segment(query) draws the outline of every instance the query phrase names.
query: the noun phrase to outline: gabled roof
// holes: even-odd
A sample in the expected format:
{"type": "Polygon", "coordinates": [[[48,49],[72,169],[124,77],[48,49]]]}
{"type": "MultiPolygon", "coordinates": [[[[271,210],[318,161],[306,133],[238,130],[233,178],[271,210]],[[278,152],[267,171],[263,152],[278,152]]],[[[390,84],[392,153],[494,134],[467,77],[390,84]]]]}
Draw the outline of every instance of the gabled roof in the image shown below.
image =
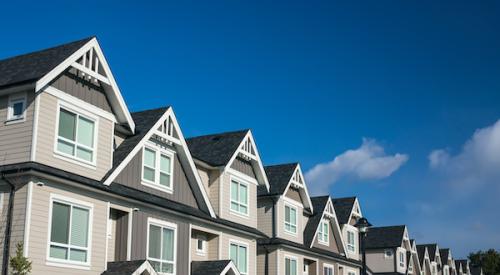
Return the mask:
{"type": "Polygon", "coordinates": [[[234,264],[231,260],[217,260],[213,261],[192,261],[191,266],[191,275],[219,275],[232,274],[239,275],[240,273],[234,264]]]}
{"type": "Polygon", "coordinates": [[[154,270],[149,261],[145,260],[135,260],[133,261],[128,261],[108,262],[106,271],[105,271],[100,275],[139,275],[146,274],[155,275],[157,274],[154,270]]]}
{"type": "Polygon", "coordinates": [[[389,248],[394,248],[399,247],[402,245],[406,227],[405,225],[399,225],[397,226],[375,227],[370,228],[367,233],[365,241],[365,245],[366,249],[389,248]]]}
{"type": "Polygon", "coordinates": [[[460,264],[462,268],[462,269],[464,272],[468,271],[469,265],[469,260],[465,259],[459,259],[461,260],[457,260],[460,264]]]}
{"type": "Polygon", "coordinates": [[[21,84],[34,83],[51,71],[75,52],[95,37],[89,37],[87,38],[50,48],[26,54],[16,56],[1,60],[0,61],[0,88],[21,84]]]}
{"type": "Polygon", "coordinates": [[[455,268],[456,268],[458,274],[458,271],[462,269],[463,271],[462,267],[461,262],[460,260],[454,260],[455,264],[455,268]]]}
{"type": "Polygon", "coordinates": [[[287,164],[283,164],[267,166],[264,167],[267,176],[270,184],[270,189],[268,193],[264,187],[259,187],[258,192],[258,196],[269,195],[283,195],[290,182],[292,176],[298,165],[298,163],[291,163],[287,164]]]}
{"type": "Polygon", "coordinates": [[[322,196],[318,197],[312,197],[311,199],[314,210],[315,209],[314,213],[308,220],[303,233],[304,237],[304,245],[310,246],[314,240],[315,235],[320,222],[323,216],[323,213],[330,197],[328,196],[322,196]]]}
{"type": "Polygon", "coordinates": [[[445,261],[447,266],[448,262],[448,258],[450,254],[450,249],[446,248],[444,249],[439,249],[439,253],[441,258],[441,261],[445,261]]]}
{"type": "Polygon", "coordinates": [[[439,253],[438,249],[438,245],[436,244],[423,244],[420,246],[424,246],[427,247],[428,252],[429,256],[429,258],[431,262],[436,261],[436,253],[439,253]]]}
{"type": "Polygon", "coordinates": [[[356,201],[356,197],[347,197],[343,198],[333,198],[332,201],[340,224],[345,224],[349,223],[349,221],[354,205],[356,201]]]}
{"type": "Polygon", "coordinates": [[[250,130],[246,129],[244,130],[234,131],[187,138],[186,142],[193,157],[215,167],[226,166],[234,155],[243,140],[250,130]]]}

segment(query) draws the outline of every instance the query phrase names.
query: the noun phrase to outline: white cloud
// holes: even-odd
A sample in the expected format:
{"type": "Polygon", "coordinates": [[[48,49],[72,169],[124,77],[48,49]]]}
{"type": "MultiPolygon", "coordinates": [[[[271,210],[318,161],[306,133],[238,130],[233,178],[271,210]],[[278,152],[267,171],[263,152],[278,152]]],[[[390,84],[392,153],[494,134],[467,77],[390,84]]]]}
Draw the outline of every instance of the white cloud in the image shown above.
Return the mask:
{"type": "Polygon", "coordinates": [[[318,164],[308,171],[305,176],[308,182],[309,190],[314,194],[328,193],[329,187],[342,178],[348,178],[358,180],[373,180],[382,179],[388,177],[400,168],[408,159],[408,155],[403,154],[387,155],[382,147],[374,139],[363,139],[363,143],[359,148],[352,150],[348,150],[326,163],[322,163],[318,164]]]}

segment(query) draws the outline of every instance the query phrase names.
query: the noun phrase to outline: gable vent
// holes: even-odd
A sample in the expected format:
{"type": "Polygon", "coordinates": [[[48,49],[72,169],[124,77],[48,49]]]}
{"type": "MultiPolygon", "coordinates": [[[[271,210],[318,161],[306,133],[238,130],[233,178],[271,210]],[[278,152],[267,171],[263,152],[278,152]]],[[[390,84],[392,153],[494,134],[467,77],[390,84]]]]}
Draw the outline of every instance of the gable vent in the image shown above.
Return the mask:
{"type": "Polygon", "coordinates": [[[94,49],[95,48],[91,48],[86,52],[75,62],[71,66],[78,70],[79,74],[83,77],[85,77],[92,81],[96,82],[100,81],[106,84],[110,85],[110,82],[104,71],[104,69],[94,49]]]}

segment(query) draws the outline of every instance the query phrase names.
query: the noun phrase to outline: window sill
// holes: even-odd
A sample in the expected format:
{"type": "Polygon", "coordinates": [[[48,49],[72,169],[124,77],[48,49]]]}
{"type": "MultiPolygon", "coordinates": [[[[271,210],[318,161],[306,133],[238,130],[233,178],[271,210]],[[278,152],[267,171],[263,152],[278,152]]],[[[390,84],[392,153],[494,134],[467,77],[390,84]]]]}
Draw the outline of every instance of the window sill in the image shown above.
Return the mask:
{"type": "Polygon", "coordinates": [[[26,121],[25,117],[23,116],[24,117],[16,118],[12,118],[8,119],[3,123],[6,125],[10,125],[20,123],[22,123],[26,121]]]}
{"type": "Polygon", "coordinates": [[[231,211],[229,211],[231,215],[234,215],[242,218],[249,219],[249,214],[244,214],[231,209],[229,210],[231,211]]]}
{"type": "Polygon", "coordinates": [[[329,246],[329,242],[319,241],[318,239],[318,244],[326,246],[329,246]]]}
{"type": "Polygon", "coordinates": [[[173,194],[173,189],[171,188],[163,187],[160,185],[154,183],[150,183],[143,180],[141,182],[142,186],[143,185],[150,188],[164,192],[169,194],[173,194]]]}
{"type": "Polygon", "coordinates": [[[85,263],[79,264],[69,262],[53,260],[51,259],[49,259],[46,261],[46,265],[49,266],[59,267],[63,268],[67,268],[83,270],[90,270],[90,264],[85,263]]]}
{"type": "Polygon", "coordinates": [[[96,164],[79,160],[68,155],[61,153],[57,151],[54,151],[54,157],[82,166],[90,169],[97,170],[96,164]]]}
{"type": "Polygon", "coordinates": [[[200,251],[196,251],[196,255],[201,256],[206,256],[207,255],[206,252],[200,251]]]}
{"type": "Polygon", "coordinates": [[[296,231],[295,233],[293,232],[289,232],[291,231],[284,230],[284,233],[295,237],[297,236],[297,235],[296,231]]]}

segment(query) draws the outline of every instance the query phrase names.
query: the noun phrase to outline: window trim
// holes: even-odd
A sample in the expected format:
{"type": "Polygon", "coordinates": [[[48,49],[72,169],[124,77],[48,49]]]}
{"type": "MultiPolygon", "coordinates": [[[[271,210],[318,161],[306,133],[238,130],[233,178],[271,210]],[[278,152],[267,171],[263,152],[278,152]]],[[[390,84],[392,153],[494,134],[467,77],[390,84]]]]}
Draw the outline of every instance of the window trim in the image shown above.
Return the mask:
{"type": "Polygon", "coordinates": [[[205,256],[207,252],[207,237],[201,234],[197,234],[199,235],[196,235],[196,245],[195,249],[197,254],[201,256],[205,256]],[[202,240],[202,248],[201,251],[198,247],[198,241],[202,240]]]}
{"type": "MultiPolygon", "coordinates": [[[[165,148],[161,148],[155,145],[150,141],[143,146],[142,150],[141,173],[141,184],[148,187],[171,194],[173,193],[174,187],[174,172],[175,152],[169,149],[165,148]],[[154,151],[155,155],[155,166],[154,170],[155,176],[155,182],[153,182],[144,178],[144,155],[146,148],[152,151],[154,151]],[[170,157],[170,187],[163,186],[159,183],[161,170],[160,171],[161,157],[163,155],[170,157]]],[[[152,170],[154,168],[148,167],[152,170]]]]}
{"type": "Polygon", "coordinates": [[[23,122],[26,120],[27,102],[27,94],[28,93],[24,92],[22,93],[18,93],[9,95],[8,99],[7,112],[7,118],[5,122],[6,125],[16,123],[23,122]],[[19,116],[14,116],[13,111],[14,104],[18,103],[20,102],[24,103],[23,104],[23,113],[19,116]]]}
{"type": "MultiPolygon", "coordinates": [[[[57,266],[79,269],[90,269],[91,263],[92,252],[93,212],[94,207],[92,203],[82,201],[68,197],[57,194],[51,193],[49,201],[49,220],[47,236],[46,259],[46,265],[57,266]],[[56,202],[85,209],[89,210],[89,216],[88,241],[87,254],[87,262],[80,262],[68,260],[64,260],[50,257],[51,236],[52,226],[52,216],[53,206],[54,202],[56,202]]],[[[69,249],[73,246],[70,245],[66,245],[69,249]]],[[[84,250],[80,247],[76,247],[77,249],[84,250]]],[[[71,221],[70,225],[69,230],[71,230],[71,221]]],[[[70,215],[70,222],[72,217],[70,215]]],[[[55,243],[57,245],[61,244],[55,243]]]]}
{"type": "Polygon", "coordinates": [[[335,275],[335,270],[334,265],[325,263],[323,263],[323,267],[322,272],[323,270],[322,274],[324,275],[328,275],[326,274],[325,273],[325,269],[327,268],[331,270],[333,272],[330,274],[335,275]]]}
{"type": "Polygon", "coordinates": [[[405,252],[404,252],[401,250],[398,251],[399,255],[399,267],[403,268],[407,266],[406,265],[405,252]]]}
{"type": "MultiPolygon", "coordinates": [[[[175,275],[177,270],[177,224],[170,222],[149,217],[148,217],[147,221],[147,225],[146,254],[146,259],[151,260],[157,262],[168,262],[162,259],[157,259],[149,257],[149,244],[150,230],[150,226],[153,225],[161,228],[165,228],[173,230],[174,234],[173,243],[173,258],[172,262],[173,266],[173,273],[167,273],[157,272],[158,274],[167,275],[175,275]]],[[[163,249],[163,245],[161,243],[161,250],[163,249]]]]}
{"type": "Polygon", "coordinates": [[[330,222],[327,220],[326,219],[322,219],[320,222],[320,227],[318,230],[318,237],[317,237],[319,245],[320,244],[329,246],[330,234],[329,235],[330,227],[330,222]],[[326,240],[324,240],[319,237],[320,235],[325,236],[324,232],[322,233],[324,226],[322,226],[326,223],[327,225],[326,240]]]}
{"type": "Polygon", "coordinates": [[[347,248],[349,253],[356,253],[357,248],[356,243],[356,236],[355,231],[348,229],[347,230],[347,248]],[[349,234],[352,234],[353,238],[353,243],[352,245],[349,241],[349,234]],[[352,251],[351,249],[352,247],[352,251]]]}
{"type": "MultiPolygon", "coordinates": [[[[229,197],[229,212],[232,214],[245,218],[249,218],[250,216],[250,206],[249,208],[250,200],[250,184],[246,181],[240,178],[233,175],[230,175],[229,180],[229,190],[230,188],[229,197]],[[247,187],[247,196],[246,201],[247,201],[246,205],[238,201],[234,201],[236,203],[239,205],[246,206],[247,210],[247,213],[243,213],[232,209],[231,204],[234,202],[231,196],[232,192],[232,185],[233,181],[238,183],[238,186],[243,185],[247,187]]],[[[239,189],[238,191],[238,198],[239,196],[239,189]]]]}
{"type": "MultiPolygon", "coordinates": [[[[231,245],[235,245],[239,247],[238,248],[241,246],[246,248],[246,273],[242,273],[239,269],[237,270],[243,275],[247,275],[250,273],[249,268],[250,267],[249,260],[250,251],[249,250],[249,245],[248,243],[232,239],[230,239],[229,242],[228,250],[229,260],[231,256],[230,254],[231,252],[231,245]]],[[[237,269],[239,265],[235,262],[233,262],[236,267],[237,269]]]]}
{"type": "Polygon", "coordinates": [[[394,253],[391,249],[388,249],[384,250],[384,258],[389,259],[390,259],[394,257],[394,253]],[[389,255],[388,256],[388,251],[391,254],[389,255]]]}
{"type": "Polygon", "coordinates": [[[62,101],[58,101],[58,105],[56,111],[56,115],[54,141],[54,156],[71,162],[80,165],[96,170],[97,166],[98,144],[99,121],[99,117],[95,115],[76,107],[62,101]],[[61,137],[63,140],[75,144],[75,156],[64,153],[59,151],[57,147],[59,136],[59,124],[61,108],[77,115],[77,122],[79,116],[91,121],[94,123],[93,148],[83,145],[77,144],[77,142],[69,140],[63,137],[61,137]],[[86,149],[92,149],[93,158],[91,162],[81,159],[76,157],[76,146],[80,146],[86,149]]]}
{"type": "Polygon", "coordinates": [[[284,274],[286,275],[286,265],[287,259],[291,261],[295,261],[296,265],[295,275],[299,275],[299,262],[297,257],[295,256],[290,255],[286,254],[285,256],[284,254],[284,274]]]}
{"type": "Polygon", "coordinates": [[[298,207],[297,207],[285,201],[284,204],[284,218],[283,220],[284,232],[291,235],[296,236],[298,231],[298,212],[299,214],[298,207]],[[289,222],[286,221],[286,208],[288,207],[291,209],[295,210],[295,224],[293,224],[289,222]],[[287,223],[291,226],[289,227],[294,226],[295,228],[295,232],[291,231],[288,231],[286,228],[287,223]]]}

